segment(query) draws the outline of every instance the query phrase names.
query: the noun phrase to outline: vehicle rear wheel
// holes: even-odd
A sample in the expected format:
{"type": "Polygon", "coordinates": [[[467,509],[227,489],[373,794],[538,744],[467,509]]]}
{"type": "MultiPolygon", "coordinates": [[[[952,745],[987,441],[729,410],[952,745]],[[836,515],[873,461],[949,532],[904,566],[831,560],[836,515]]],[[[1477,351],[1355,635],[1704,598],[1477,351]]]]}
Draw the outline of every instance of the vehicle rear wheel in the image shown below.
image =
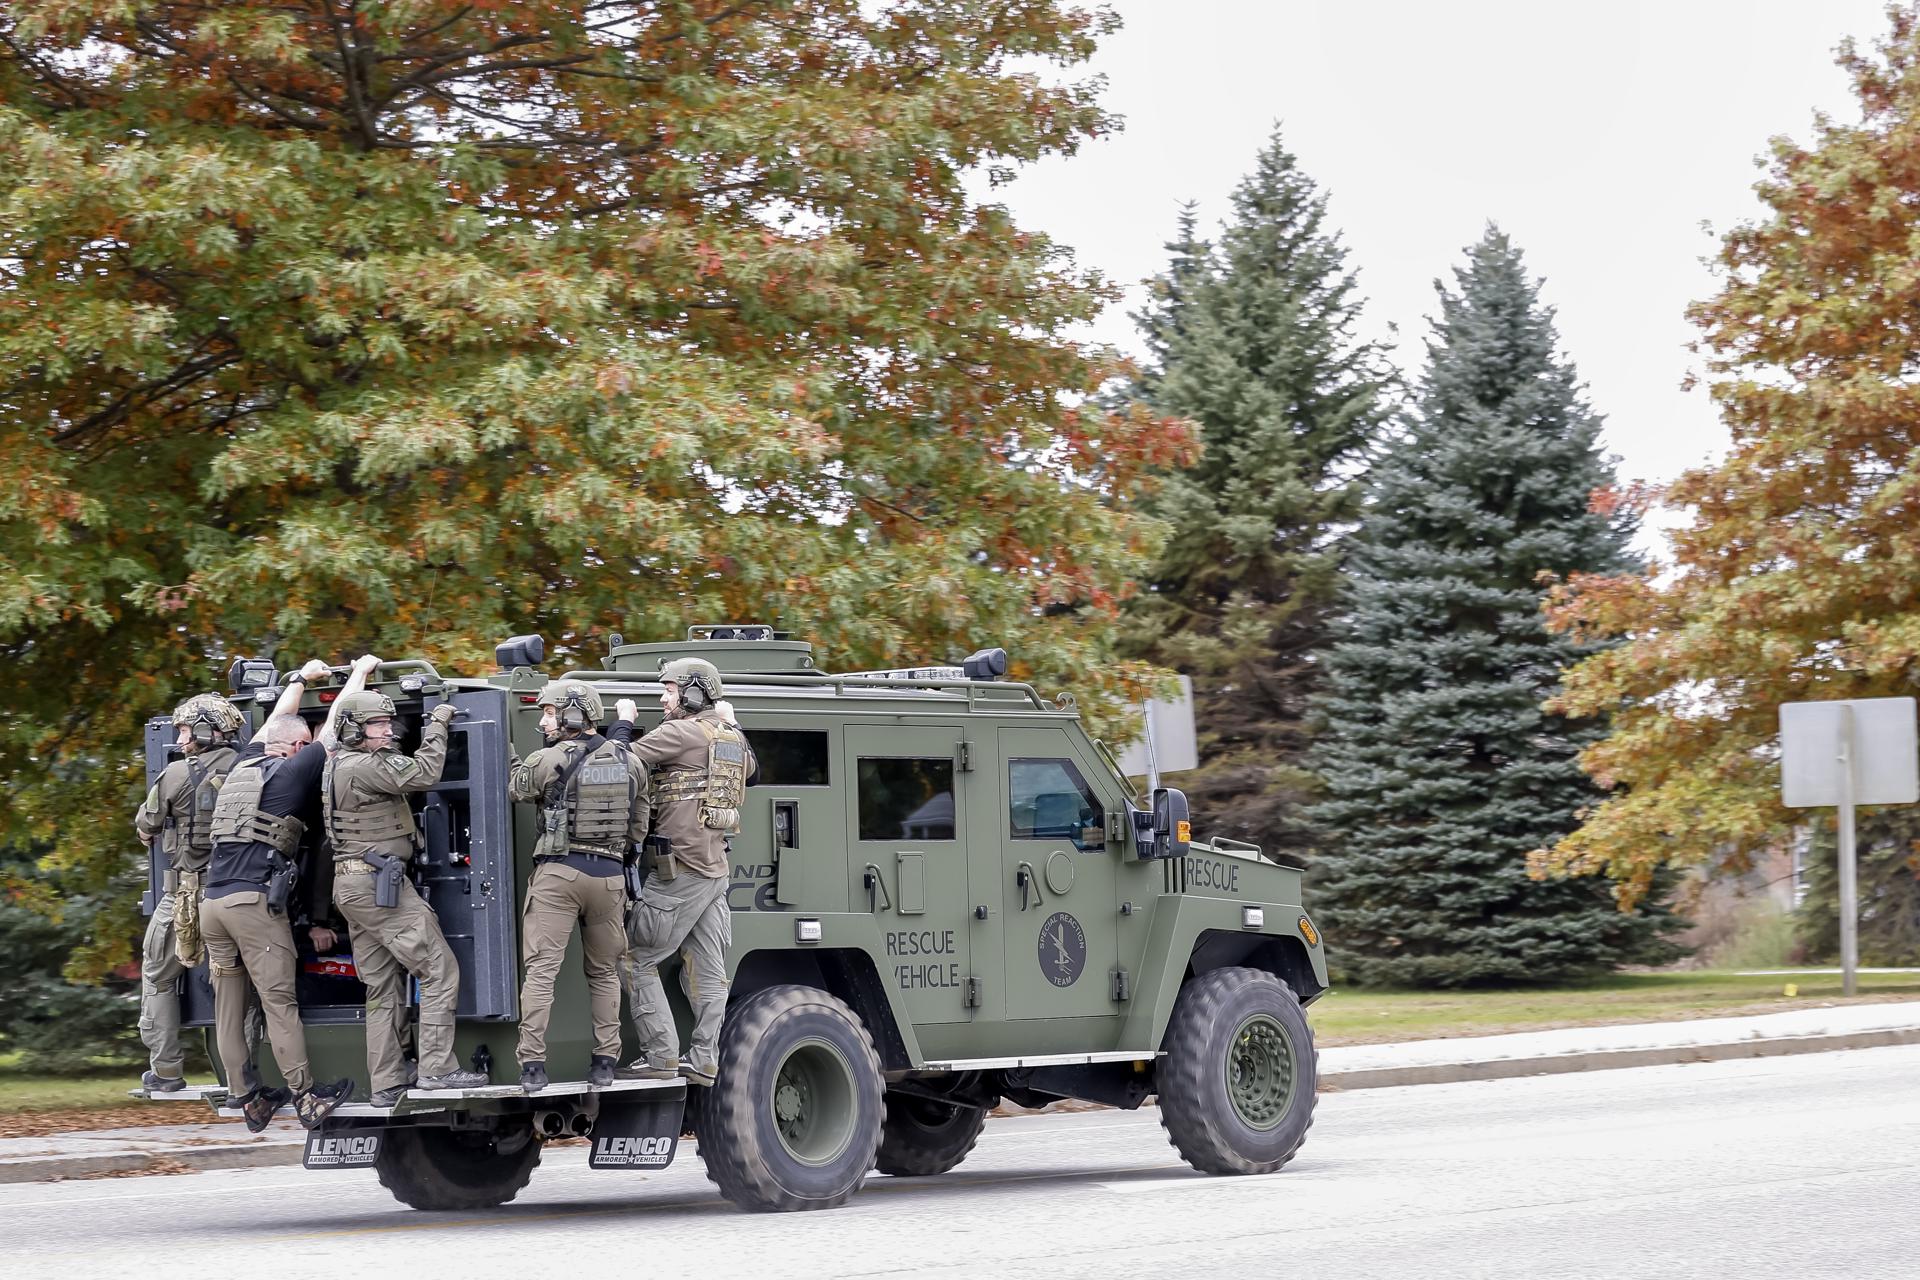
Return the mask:
{"type": "Polygon", "coordinates": [[[886,1093],[886,1116],[875,1167],[882,1173],[898,1176],[929,1176],[944,1173],[959,1165],[974,1147],[984,1127],[987,1108],[940,1101],[922,1096],[891,1090],[886,1093]]]}
{"type": "Polygon", "coordinates": [[[1311,1124],[1317,1084],[1317,1057],[1304,1011],[1288,984],[1268,972],[1241,967],[1222,967],[1199,975],[1183,986],[1167,1028],[1157,1076],[1161,1120],[1180,1156],[1199,1171],[1217,1174],[1258,1174],[1276,1171],[1297,1153],[1311,1124]]]}
{"type": "Polygon", "coordinates": [[[418,1210],[463,1211],[497,1206],[512,1200],[527,1183],[540,1160],[541,1146],[528,1123],[504,1130],[456,1129],[439,1126],[400,1126],[384,1132],[375,1167],[380,1182],[402,1202],[418,1210]]]}
{"type": "Polygon", "coordinates": [[[834,1207],[848,1200],[873,1166],[880,1139],[884,1102],[879,1060],[868,1031],[846,1004],[821,989],[785,984],[755,992],[729,1010],[720,1039],[718,1080],[703,1100],[696,1119],[698,1144],[710,1178],[731,1202],[749,1211],[790,1211],[834,1207]]]}

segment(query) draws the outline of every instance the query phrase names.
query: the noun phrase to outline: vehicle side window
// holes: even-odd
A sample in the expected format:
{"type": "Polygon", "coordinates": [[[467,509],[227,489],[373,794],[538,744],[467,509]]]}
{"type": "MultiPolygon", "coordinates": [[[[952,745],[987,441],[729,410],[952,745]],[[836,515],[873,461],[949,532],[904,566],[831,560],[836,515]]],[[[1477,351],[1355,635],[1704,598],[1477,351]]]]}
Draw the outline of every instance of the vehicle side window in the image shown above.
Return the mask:
{"type": "Polygon", "coordinates": [[[779,787],[828,786],[831,782],[829,764],[829,734],[823,731],[766,729],[756,729],[746,735],[760,770],[757,785],[779,787]]]}
{"type": "Polygon", "coordinates": [[[1104,845],[1104,809],[1074,763],[1062,758],[1014,758],[1009,759],[1010,836],[1014,839],[1070,840],[1080,849],[1092,848],[1104,845]]]}
{"type": "Polygon", "coordinates": [[[955,840],[956,818],[952,759],[929,758],[889,758],[859,757],[857,763],[858,838],[862,840],[955,840]]]}

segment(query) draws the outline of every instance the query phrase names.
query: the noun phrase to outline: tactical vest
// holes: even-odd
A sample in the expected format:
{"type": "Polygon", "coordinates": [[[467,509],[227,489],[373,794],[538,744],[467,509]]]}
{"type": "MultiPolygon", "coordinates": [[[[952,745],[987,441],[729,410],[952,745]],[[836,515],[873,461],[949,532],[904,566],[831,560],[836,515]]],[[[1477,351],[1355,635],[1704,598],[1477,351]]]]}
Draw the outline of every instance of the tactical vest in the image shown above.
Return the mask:
{"type": "Polygon", "coordinates": [[[656,793],[656,803],[663,806],[683,802],[696,802],[700,807],[701,824],[710,829],[730,833],[737,832],[746,789],[746,742],[740,732],[724,722],[696,719],[696,723],[709,739],[705,767],[664,772],[656,793]]]}
{"type": "MultiPolygon", "coordinates": [[[[629,748],[620,743],[607,741],[573,769],[563,797],[554,797],[555,802],[564,802],[565,830],[549,818],[538,853],[544,856],[577,851],[616,857],[624,856],[635,806],[642,802],[631,768],[629,748]]],[[[550,816],[559,803],[548,804],[550,816]]]]}
{"type": "Polygon", "coordinates": [[[418,843],[418,830],[411,810],[404,796],[381,795],[365,801],[363,808],[343,809],[335,781],[336,767],[344,761],[373,760],[373,753],[352,752],[329,756],[323,770],[322,784],[324,824],[334,860],[357,859],[368,845],[376,846],[379,852],[408,859],[418,843]],[[379,847],[403,838],[409,846],[405,852],[379,847]]]}
{"type": "Polygon", "coordinates": [[[222,788],[211,826],[213,841],[220,843],[265,843],[284,858],[290,858],[298,846],[305,827],[298,817],[267,815],[260,807],[265,785],[286,761],[281,756],[248,761],[230,771],[222,788]]]}
{"type": "Polygon", "coordinates": [[[194,862],[204,866],[213,843],[212,822],[224,781],[238,757],[231,747],[215,747],[197,757],[185,757],[187,784],[175,803],[175,807],[184,806],[184,817],[175,814],[175,845],[166,850],[177,865],[194,862]]]}

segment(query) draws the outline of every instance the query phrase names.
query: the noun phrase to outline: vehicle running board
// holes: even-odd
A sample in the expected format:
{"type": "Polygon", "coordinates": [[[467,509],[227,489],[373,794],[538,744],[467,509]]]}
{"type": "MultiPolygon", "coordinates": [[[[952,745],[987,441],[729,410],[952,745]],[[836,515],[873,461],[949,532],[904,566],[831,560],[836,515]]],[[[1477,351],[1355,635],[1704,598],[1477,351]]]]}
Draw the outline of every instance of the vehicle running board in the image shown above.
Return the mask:
{"type": "Polygon", "coordinates": [[[1083,1065],[1124,1062],[1149,1062],[1161,1056],[1159,1051],[1113,1051],[949,1060],[927,1062],[918,1069],[932,1071],[965,1071],[1083,1065]]]}
{"type": "Polygon", "coordinates": [[[141,1086],[128,1091],[128,1097],[164,1102],[171,1101],[184,1101],[217,1103],[227,1098],[228,1090],[223,1086],[218,1085],[196,1086],[189,1085],[173,1091],[149,1091],[141,1086]]]}

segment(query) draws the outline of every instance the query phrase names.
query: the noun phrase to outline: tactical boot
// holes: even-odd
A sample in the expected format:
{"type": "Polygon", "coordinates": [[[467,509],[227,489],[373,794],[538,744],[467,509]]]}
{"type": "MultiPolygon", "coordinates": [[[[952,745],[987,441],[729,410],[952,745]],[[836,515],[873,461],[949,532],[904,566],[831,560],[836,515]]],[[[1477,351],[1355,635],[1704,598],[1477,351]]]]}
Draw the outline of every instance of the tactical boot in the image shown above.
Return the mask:
{"type": "Polygon", "coordinates": [[[273,1087],[262,1087],[237,1100],[241,1106],[247,1128],[254,1133],[262,1132],[271,1122],[276,1112],[293,1098],[288,1089],[273,1087]]]}
{"type": "Polygon", "coordinates": [[[488,1076],[476,1071],[456,1069],[442,1076],[423,1076],[418,1080],[417,1087],[422,1090],[464,1090],[482,1088],[491,1083],[488,1076]]]}
{"type": "Polygon", "coordinates": [[[596,1087],[607,1087],[614,1083],[615,1077],[616,1059],[610,1056],[592,1055],[588,1079],[590,1085],[596,1087]]]}
{"type": "Polygon", "coordinates": [[[377,1107],[390,1108],[398,1105],[406,1091],[406,1086],[396,1086],[372,1093],[369,1100],[370,1104],[377,1107]]]}
{"type": "Polygon", "coordinates": [[[548,1086],[549,1080],[543,1061],[531,1061],[522,1064],[519,1085],[526,1093],[533,1093],[548,1086]]]}
{"type": "Polygon", "coordinates": [[[353,1081],[347,1079],[341,1079],[329,1084],[317,1085],[296,1097],[294,1104],[295,1112],[303,1127],[310,1130],[318,1127],[327,1116],[350,1096],[353,1081]]]}
{"type": "Polygon", "coordinates": [[[184,1088],[185,1084],[184,1077],[175,1077],[163,1076],[149,1069],[142,1074],[141,1083],[143,1090],[149,1094],[176,1092],[184,1088]]]}
{"type": "Polygon", "coordinates": [[[673,1080],[679,1078],[679,1065],[677,1060],[669,1059],[663,1064],[656,1064],[645,1058],[640,1058],[625,1066],[617,1069],[616,1076],[621,1079],[630,1079],[673,1080]]]}
{"type": "Polygon", "coordinates": [[[717,1081],[717,1064],[699,1064],[691,1062],[686,1062],[679,1065],[678,1075],[687,1080],[690,1084],[711,1088],[717,1081]]]}

